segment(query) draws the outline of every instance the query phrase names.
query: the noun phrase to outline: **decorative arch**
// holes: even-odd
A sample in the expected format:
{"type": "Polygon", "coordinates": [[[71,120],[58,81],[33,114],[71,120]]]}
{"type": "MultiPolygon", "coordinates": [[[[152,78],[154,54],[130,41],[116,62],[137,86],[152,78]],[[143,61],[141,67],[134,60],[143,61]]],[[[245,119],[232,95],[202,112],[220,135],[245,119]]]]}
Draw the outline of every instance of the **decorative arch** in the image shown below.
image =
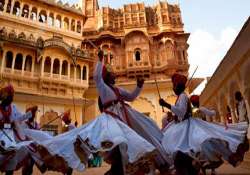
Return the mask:
{"type": "Polygon", "coordinates": [[[148,35],[145,31],[138,30],[134,30],[132,31],[128,32],[130,33],[125,34],[125,40],[131,36],[132,35],[133,36],[135,34],[143,35],[146,39],[147,38],[148,41],[150,41],[148,35]]]}
{"type": "Polygon", "coordinates": [[[39,22],[44,23],[46,23],[47,19],[47,14],[45,10],[41,10],[39,14],[39,22]]]}
{"type": "Polygon", "coordinates": [[[80,65],[77,65],[76,70],[76,79],[81,79],[81,69],[80,65]]]}
{"type": "Polygon", "coordinates": [[[28,18],[29,14],[29,7],[26,3],[23,7],[22,13],[22,17],[28,18]]]}
{"type": "Polygon", "coordinates": [[[9,51],[6,53],[5,61],[6,59],[6,65],[5,63],[6,67],[7,68],[12,68],[13,56],[13,52],[9,51]]]}
{"type": "Polygon", "coordinates": [[[25,61],[25,65],[24,70],[27,71],[31,72],[32,70],[32,56],[28,55],[27,54],[25,61]]]}
{"type": "Polygon", "coordinates": [[[0,11],[4,11],[5,0],[0,0],[0,11]]]}
{"type": "Polygon", "coordinates": [[[60,67],[60,63],[59,59],[56,58],[53,63],[53,74],[59,74],[60,67]]]}
{"type": "Polygon", "coordinates": [[[87,80],[87,68],[88,67],[84,66],[82,72],[82,80],[87,80]]]}
{"type": "Polygon", "coordinates": [[[136,48],[134,51],[134,57],[135,61],[141,61],[142,59],[142,50],[140,48],[136,48]]]}
{"type": "Polygon", "coordinates": [[[61,16],[59,15],[56,16],[55,26],[59,28],[61,28],[61,22],[62,24],[61,20],[61,16]]]}
{"type": "Polygon", "coordinates": [[[44,63],[44,72],[49,73],[50,73],[51,69],[51,58],[50,57],[46,57],[44,63]]]}
{"type": "Polygon", "coordinates": [[[81,22],[79,21],[77,21],[77,33],[81,33],[81,22]]]}
{"type": "Polygon", "coordinates": [[[64,26],[63,24],[64,28],[64,29],[69,30],[69,20],[66,16],[64,19],[64,26]]]}
{"type": "Polygon", "coordinates": [[[17,16],[21,15],[20,14],[20,2],[19,1],[15,1],[13,9],[13,14],[17,16]]]}
{"type": "Polygon", "coordinates": [[[37,8],[35,7],[33,7],[31,11],[31,15],[30,18],[35,21],[37,20],[37,8]]]}
{"type": "Polygon", "coordinates": [[[68,75],[68,63],[65,59],[62,64],[62,70],[61,74],[64,75],[68,75]]]}
{"type": "Polygon", "coordinates": [[[55,21],[54,17],[54,13],[50,13],[48,17],[48,23],[50,26],[54,26],[54,19],[55,21]]]}
{"type": "Polygon", "coordinates": [[[16,56],[14,67],[14,69],[18,70],[22,70],[23,59],[23,55],[20,53],[19,52],[16,56]]]}
{"type": "Polygon", "coordinates": [[[156,108],[154,104],[148,99],[145,97],[139,96],[141,97],[139,97],[134,101],[130,104],[134,107],[132,108],[134,108],[139,111],[147,115],[156,121],[156,108]]]}
{"type": "Polygon", "coordinates": [[[75,31],[75,27],[76,23],[74,19],[72,19],[71,22],[71,31],[75,31]]]}

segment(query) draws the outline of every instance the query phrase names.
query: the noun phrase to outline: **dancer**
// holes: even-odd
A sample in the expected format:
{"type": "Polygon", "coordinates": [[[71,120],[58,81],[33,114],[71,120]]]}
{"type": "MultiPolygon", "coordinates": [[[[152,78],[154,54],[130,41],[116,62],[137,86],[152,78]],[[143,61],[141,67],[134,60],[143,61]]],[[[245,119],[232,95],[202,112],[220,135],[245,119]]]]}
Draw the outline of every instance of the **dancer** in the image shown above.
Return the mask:
{"type": "Polygon", "coordinates": [[[76,128],[76,122],[74,126],[71,122],[70,114],[70,110],[69,110],[65,112],[64,113],[62,119],[62,121],[66,124],[64,125],[62,131],[63,129],[63,133],[71,130],[76,128]]]}
{"type": "MultiPolygon", "coordinates": [[[[227,143],[231,153],[220,153],[222,154],[226,154],[222,157],[228,157],[228,162],[235,166],[238,162],[242,160],[246,149],[242,149],[242,144],[245,143],[246,129],[248,128],[247,123],[243,123],[239,126],[230,127],[226,131],[223,125],[220,125],[206,122],[196,118],[191,117],[191,105],[189,99],[184,91],[187,80],[185,76],[178,74],[174,74],[172,77],[173,89],[175,93],[178,97],[175,105],[171,105],[162,99],[159,100],[160,105],[166,107],[172,111],[176,116],[174,117],[175,119],[172,123],[168,125],[163,138],[162,143],[166,151],[173,156],[174,162],[176,168],[177,174],[197,174],[198,172],[192,163],[195,155],[202,151],[200,146],[206,141],[211,141],[212,146],[213,144],[212,139],[218,139],[222,141],[227,143]]],[[[216,150],[210,150],[210,157],[216,154],[216,150]]]]}
{"type": "Polygon", "coordinates": [[[245,102],[242,96],[241,92],[237,91],[235,94],[235,100],[237,101],[236,105],[236,109],[237,117],[238,122],[245,122],[249,123],[249,119],[248,116],[245,102]]]}
{"type": "MultiPolygon", "coordinates": [[[[110,162],[115,164],[107,174],[113,174],[117,175],[128,174],[134,174],[150,163],[156,149],[152,144],[139,135],[127,125],[133,121],[128,121],[124,113],[125,112],[124,108],[130,108],[119,98],[111,85],[104,82],[107,77],[110,81],[114,81],[111,76],[106,76],[108,72],[102,70],[106,70],[102,62],[103,60],[103,52],[99,52],[99,60],[98,60],[94,77],[102,102],[104,105],[104,111],[94,120],[78,128],[72,130],[46,141],[39,142],[39,146],[48,151],[48,156],[57,156],[65,160],[67,166],[80,171],[84,170],[87,161],[91,153],[100,153],[110,162]]],[[[131,94],[124,90],[120,89],[124,96],[124,100],[133,100],[136,94],[140,91],[140,87],[137,87],[135,92],[131,94]]],[[[59,170],[57,166],[57,171],[65,172],[66,169],[62,166],[59,170]]],[[[138,80],[138,86],[142,86],[143,82],[138,80]]],[[[147,130],[151,128],[144,128],[147,130]]]]}
{"type": "Polygon", "coordinates": [[[30,143],[30,142],[26,141],[26,142],[17,143],[16,138],[20,137],[18,131],[18,122],[19,122],[23,121],[32,117],[32,113],[34,113],[37,109],[36,107],[30,108],[30,110],[25,114],[24,115],[19,112],[16,106],[12,103],[14,95],[14,89],[12,85],[7,85],[0,90],[0,97],[1,101],[0,108],[0,129],[1,127],[0,136],[0,141],[2,150],[0,154],[0,171],[4,171],[7,175],[11,175],[14,171],[22,166],[21,163],[22,162],[26,159],[29,154],[29,150],[28,147],[30,143]]]}

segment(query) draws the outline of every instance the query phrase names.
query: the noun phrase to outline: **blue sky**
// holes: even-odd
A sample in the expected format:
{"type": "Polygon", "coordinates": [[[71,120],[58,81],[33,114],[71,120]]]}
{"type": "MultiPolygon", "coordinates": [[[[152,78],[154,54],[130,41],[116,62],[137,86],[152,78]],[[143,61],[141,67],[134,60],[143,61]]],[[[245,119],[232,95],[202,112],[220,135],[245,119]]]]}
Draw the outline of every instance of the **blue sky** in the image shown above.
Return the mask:
{"type": "MultiPolygon", "coordinates": [[[[192,34],[187,42],[191,45],[188,51],[189,56],[190,70],[190,75],[198,64],[199,68],[195,76],[198,77],[204,77],[211,76],[231,45],[244,23],[250,15],[250,0],[168,0],[169,3],[179,3],[181,8],[183,21],[185,26],[185,31],[192,34]]],[[[117,8],[122,6],[123,4],[137,2],[143,2],[146,4],[154,4],[159,0],[100,0],[99,2],[100,6],[106,6],[109,4],[110,7],[117,8]]],[[[64,0],[64,2],[77,3],[79,0],[64,0]]],[[[202,86],[199,88],[202,89],[202,86]]]]}

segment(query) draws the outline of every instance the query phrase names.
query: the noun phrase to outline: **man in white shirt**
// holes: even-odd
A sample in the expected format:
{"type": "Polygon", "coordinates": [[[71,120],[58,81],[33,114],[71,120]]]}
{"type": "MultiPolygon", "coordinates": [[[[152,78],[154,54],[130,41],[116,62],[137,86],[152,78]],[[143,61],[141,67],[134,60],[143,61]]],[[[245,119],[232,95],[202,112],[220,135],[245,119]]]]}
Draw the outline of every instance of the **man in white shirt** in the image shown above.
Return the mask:
{"type": "Polygon", "coordinates": [[[237,102],[236,103],[236,108],[237,118],[238,122],[245,122],[249,123],[249,120],[246,108],[246,105],[241,93],[238,90],[235,94],[235,98],[237,102]]]}

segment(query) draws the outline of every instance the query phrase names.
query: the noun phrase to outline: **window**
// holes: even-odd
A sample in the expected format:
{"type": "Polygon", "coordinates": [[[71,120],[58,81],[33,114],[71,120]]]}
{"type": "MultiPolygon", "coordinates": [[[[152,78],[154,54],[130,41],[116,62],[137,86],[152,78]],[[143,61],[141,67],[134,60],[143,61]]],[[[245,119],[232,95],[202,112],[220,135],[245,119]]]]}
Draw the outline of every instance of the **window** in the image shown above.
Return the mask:
{"type": "Polygon", "coordinates": [[[138,49],[135,53],[135,60],[137,61],[141,61],[141,54],[139,50],[138,49]]]}

